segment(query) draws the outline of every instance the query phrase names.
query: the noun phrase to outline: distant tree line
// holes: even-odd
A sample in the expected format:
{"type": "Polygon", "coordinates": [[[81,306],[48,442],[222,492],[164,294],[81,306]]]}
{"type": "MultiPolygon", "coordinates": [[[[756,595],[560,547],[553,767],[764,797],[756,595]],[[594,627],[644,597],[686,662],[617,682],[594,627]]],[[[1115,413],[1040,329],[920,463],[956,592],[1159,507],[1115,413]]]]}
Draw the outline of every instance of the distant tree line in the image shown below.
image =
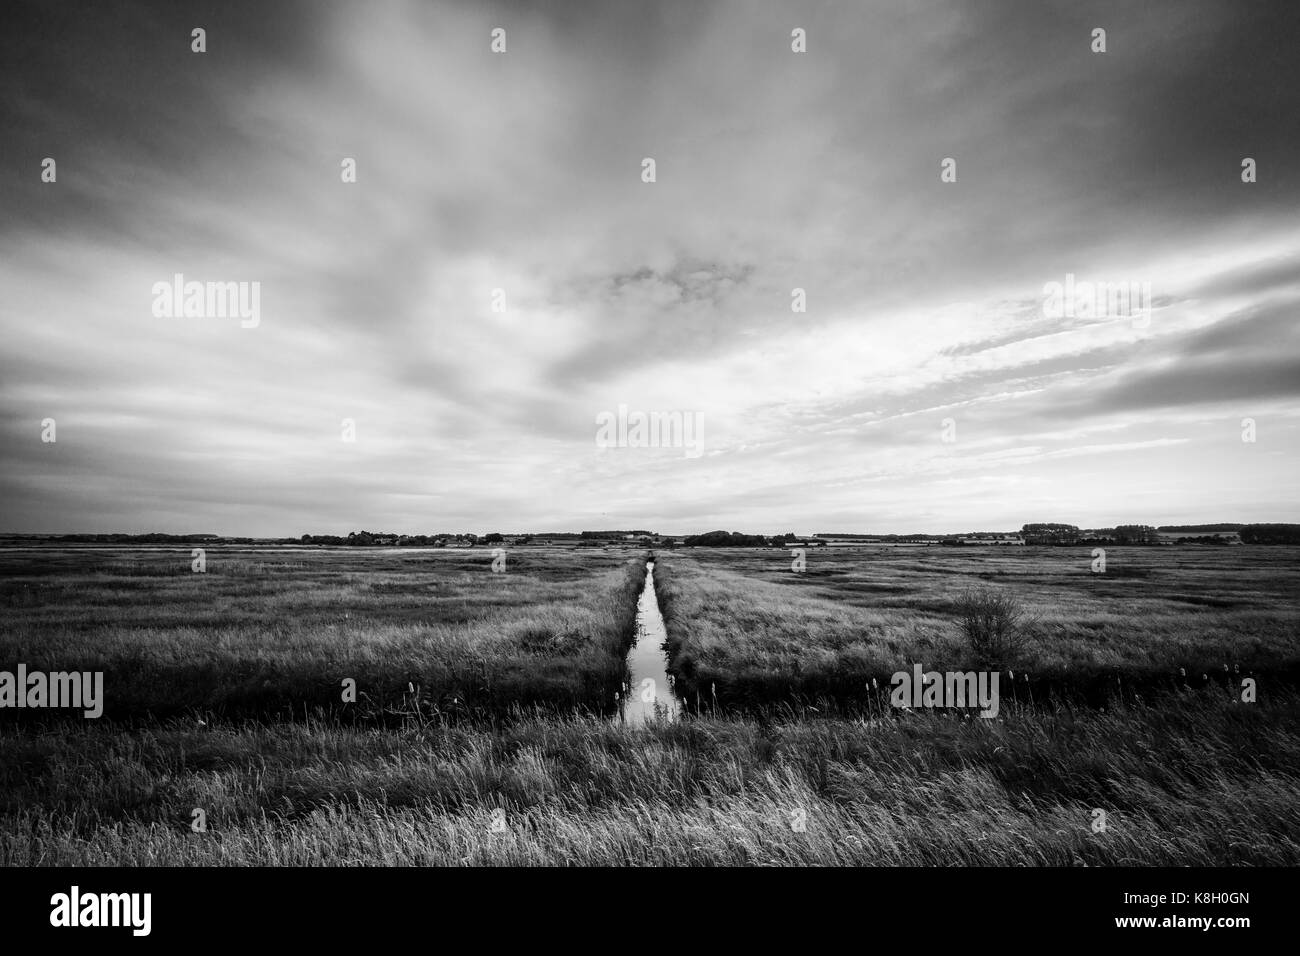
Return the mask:
{"type": "MultiPolygon", "coordinates": [[[[1225,533],[1236,532],[1245,544],[1300,544],[1300,524],[1288,523],[1221,523],[1216,524],[1177,526],[1163,526],[1158,530],[1168,533],[1225,533]]],[[[1183,540],[1202,541],[1206,538],[1184,538],[1183,540]]]]}
{"type": "MultiPolygon", "coordinates": [[[[827,533],[817,532],[811,537],[825,539],[856,540],[867,540],[873,542],[917,542],[933,540],[939,540],[948,536],[922,533],[904,534],[835,533],[827,533]]],[[[786,534],[787,539],[794,538],[794,534],[786,534]]]]}
{"type": "Polygon", "coordinates": [[[1057,545],[1088,545],[1110,543],[1128,545],[1151,545],[1163,543],[1162,534],[1202,533],[1196,537],[1182,537],[1182,541],[1192,543],[1225,544],[1216,534],[1237,533],[1243,543],[1275,545],[1300,544],[1300,524],[1271,523],[1263,524],[1235,524],[1225,523],[1189,526],[1173,526],[1123,525],[1105,529],[1094,529],[1086,533],[1074,525],[1051,523],[1024,524],[1021,532],[1026,544],[1057,545]]]}
{"type": "MultiPolygon", "coordinates": [[[[389,532],[363,530],[351,532],[347,536],[303,534],[296,543],[320,545],[426,547],[491,545],[505,543],[508,537],[500,532],[490,532],[481,536],[473,533],[446,533],[408,535],[389,532]]],[[[528,544],[539,538],[543,540],[567,540],[593,545],[606,540],[621,540],[631,534],[652,536],[653,532],[637,531],[610,531],[606,532],[566,532],[511,535],[514,544],[528,544]]]]}
{"type": "MultiPolygon", "coordinates": [[[[687,547],[764,547],[769,546],[769,538],[762,535],[749,535],[736,532],[728,532],[720,530],[686,537],[682,544],[687,547]]],[[[786,538],[780,536],[770,539],[773,546],[780,546],[786,538]]],[[[793,538],[793,534],[788,537],[793,538]]]]}
{"type": "Polygon", "coordinates": [[[388,532],[373,532],[364,530],[359,532],[351,532],[346,537],[334,535],[319,535],[303,534],[297,543],[316,545],[426,547],[461,546],[473,546],[480,542],[476,534],[448,533],[425,535],[407,535],[388,532]]]}
{"type": "Polygon", "coordinates": [[[1110,530],[1116,543],[1129,545],[1158,544],[1163,540],[1155,526],[1139,525],[1122,525],[1110,530]]]}
{"type": "Polygon", "coordinates": [[[1080,529],[1076,526],[1068,524],[1052,523],[1032,523],[1023,525],[1021,534],[1027,544],[1068,545],[1078,543],[1080,536],[1080,529]]]}
{"type": "Polygon", "coordinates": [[[264,540],[292,542],[293,539],[257,539],[245,537],[225,537],[208,533],[178,534],[156,533],[131,534],[123,533],[72,533],[51,535],[14,535],[16,539],[72,543],[125,543],[148,544],[197,544],[219,542],[224,543],[249,544],[264,540]]]}
{"type": "MultiPolygon", "coordinates": [[[[346,546],[459,547],[504,543],[507,537],[498,531],[481,536],[471,533],[403,534],[362,530],[344,536],[303,534],[300,538],[227,537],[209,533],[176,534],[158,533],[131,534],[119,533],[26,534],[0,535],[0,539],[51,543],[198,545],[227,544],[296,544],[346,546]]],[[[1228,544],[1220,535],[1236,533],[1244,544],[1267,545],[1300,545],[1300,523],[1223,523],[1175,526],[1122,525],[1111,528],[1082,530],[1074,525],[1062,523],[1031,523],[1023,525],[1020,533],[1026,544],[1084,546],[1111,544],[1146,545],[1162,544],[1162,535],[1179,535],[1183,543],[1228,544]]],[[[688,547],[790,547],[803,540],[791,532],[769,536],[717,530],[686,537],[682,543],[688,547]]],[[[633,535],[659,539],[653,531],[636,530],[539,533],[512,537],[516,544],[527,544],[536,539],[573,541],[590,546],[613,540],[622,541],[633,535]]],[[[818,533],[813,539],[872,540],[882,542],[921,542],[958,543],[957,536],[928,534],[884,535],[818,533]]],[[[673,539],[668,538],[656,546],[673,547],[673,539]]]]}
{"type": "Polygon", "coordinates": [[[1300,544],[1300,524],[1289,524],[1267,523],[1265,524],[1252,524],[1241,526],[1238,532],[1243,542],[1249,544],[1300,544]]]}
{"type": "Polygon", "coordinates": [[[1027,545],[1086,545],[1109,544],[1134,545],[1155,545],[1163,542],[1157,527],[1145,525],[1122,525],[1111,528],[1091,529],[1086,532],[1073,525],[1057,523],[1032,523],[1022,526],[1021,534],[1027,545]]]}

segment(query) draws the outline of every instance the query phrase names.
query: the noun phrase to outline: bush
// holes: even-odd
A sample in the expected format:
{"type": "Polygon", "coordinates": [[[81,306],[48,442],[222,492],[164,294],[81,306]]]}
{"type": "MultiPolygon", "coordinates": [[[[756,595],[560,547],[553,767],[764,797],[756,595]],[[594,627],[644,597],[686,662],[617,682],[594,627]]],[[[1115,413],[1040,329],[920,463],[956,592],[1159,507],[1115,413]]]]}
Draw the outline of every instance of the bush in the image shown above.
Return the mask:
{"type": "Polygon", "coordinates": [[[737,532],[728,532],[719,530],[697,535],[689,536],[684,539],[683,544],[687,547],[767,547],[768,539],[761,535],[748,535],[737,532]]]}
{"type": "Polygon", "coordinates": [[[1020,600],[1013,593],[985,588],[974,588],[966,591],[956,600],[957,611],[961,619],[961,628],[968,647],[979,665],[997,668],[1012,666],[1021,662],[1030,639],[1030,620],[1020,600]]]}

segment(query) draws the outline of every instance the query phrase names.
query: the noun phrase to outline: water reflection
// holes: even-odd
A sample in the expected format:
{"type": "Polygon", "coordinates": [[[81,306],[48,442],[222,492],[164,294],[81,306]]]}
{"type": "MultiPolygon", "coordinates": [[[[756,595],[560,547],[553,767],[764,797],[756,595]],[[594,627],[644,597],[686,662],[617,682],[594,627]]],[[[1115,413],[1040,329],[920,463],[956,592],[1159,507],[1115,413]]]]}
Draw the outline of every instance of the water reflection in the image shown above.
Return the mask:
{"type": "Polygon", "coordinates": [[[666,631],[654,587],[654,562],[648,562],[645,586],[639,600],[636,618],[636,641],[628,656],[628,682],[620,693],[620,718],[629,724],[638,725],[652,719],[674,720],[680,715],[681,705],[674,692],[672,676],[667,672],[667,660],[663,647],[666,631]]]}

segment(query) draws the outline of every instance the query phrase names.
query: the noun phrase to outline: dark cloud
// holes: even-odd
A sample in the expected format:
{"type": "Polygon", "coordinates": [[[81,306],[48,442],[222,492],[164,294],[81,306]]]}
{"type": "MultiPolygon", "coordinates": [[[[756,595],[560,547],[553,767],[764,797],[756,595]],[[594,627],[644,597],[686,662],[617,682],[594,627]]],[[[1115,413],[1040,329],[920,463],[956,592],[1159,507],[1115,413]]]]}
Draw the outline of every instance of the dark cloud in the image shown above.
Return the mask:
{"type": "MultiPolygon", "coordinates": [[[[0,357],[0,530],[171,529],[281,534],[362,526],[562,526],[595,515],[616,524],[743,527],[888,514],[911,529],[970,507],[972,527],[1007,516],[995,499],[1105,503],[1078,463],[1119,457],[1129,486],[1162,489],[1217,432],[1196,432],[1195,421],[1260,405],[1275,442],[1295,433],[1300,241],[1295,222],[1300,7],[1290,0],[1105,2],[596,3],[234,2],[47,5],[8,4],[0,38],[0,320],[7,347],[0,357]],[[700,414],[708,453],[698,460],[593,447],[594,416],[622,405],[700,414]],[[1157,306],[1149,330],[1122,321],[1046,319],[1040,289],[1065,276],[1150,281],[1157,306]],[[261,282],[261,326],[152,316],[151,284],[179,272],[196,280],[261,282]],[[935,419],[956,417],[962,440],[939,447],[935,419]],[[38,422],[59,419],[58,446],[40,444],[38,422]],[[509,53],[491,54],[488,30],[507,28],[509,53]],[[208,29],[208,53],[190,53],[191,27],[208,29]],[[58,184],[39,181],[43,156],[59,160],[58,184]],[[1259,160],[1259,182],[1240,182],[1241,157],[1259,160]],[[792,27],[808,30],[809,53],[790,53],[792,27]],[[358,160],[358,183],[340,183],[341,158],[358,160]],[[357,420],[358,443],[340,443],[339,421],[357,420]],[[942,158],[957,159],[957,183],[938,181],[942,158]],[[1108,30],[1105,55],[1088,49],[1096,26],[1108,30]],[[644,157],[657,159],[657,182],[640,181],[644,157]],[[791,289],[805,289],[808,311],[791,312],[791,289]]],[[[1274,458],[1223,458],[1275,520],[1289,517],[1293,446],[1274,458]]],[[[1187,513],[1213,504],[1188,487],[1174,504],[1187,513]]]]}

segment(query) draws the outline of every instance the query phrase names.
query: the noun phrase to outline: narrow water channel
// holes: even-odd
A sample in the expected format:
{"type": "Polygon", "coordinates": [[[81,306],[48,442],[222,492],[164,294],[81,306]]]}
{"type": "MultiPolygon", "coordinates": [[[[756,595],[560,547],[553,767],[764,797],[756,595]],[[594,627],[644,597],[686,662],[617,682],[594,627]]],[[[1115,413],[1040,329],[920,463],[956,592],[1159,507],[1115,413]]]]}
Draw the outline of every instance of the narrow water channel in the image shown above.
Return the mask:
{"type": "Polygon", "coordinates": [[[636,725],[655,718],[670,720],[678,718],[681,710],[680,702],[675,695],[670,677],[667,671],[667,660],[663,645],[666,638],[666,631],[654,587],[654,562],[648,562],[644,589],[639,599],[636,620],[636,643],[629,652],[627,662],[629,678],[620,698],[620,716],[623,721],[636,725]]]}

